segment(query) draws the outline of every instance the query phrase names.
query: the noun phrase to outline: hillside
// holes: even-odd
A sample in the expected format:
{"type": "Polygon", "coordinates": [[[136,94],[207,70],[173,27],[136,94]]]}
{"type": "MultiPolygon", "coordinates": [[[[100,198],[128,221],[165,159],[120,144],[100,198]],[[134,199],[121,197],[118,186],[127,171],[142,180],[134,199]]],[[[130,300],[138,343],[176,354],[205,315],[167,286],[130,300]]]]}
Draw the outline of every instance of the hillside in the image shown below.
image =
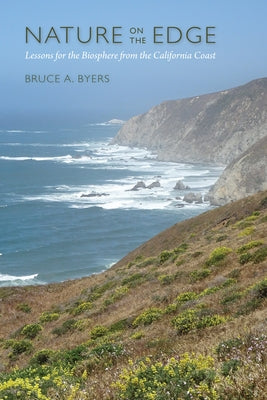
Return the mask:
{"type": "Polygon", "coordinates": [[[267,131],[267,78],[262,78],[250,82],[244,85],[224,91],[179,100],[167,101],[150,109],[147,113],[133,117],[123,125],[113,142],[122,145],[145,147],[155,152],[158,156],[159,160],[179,162],[190,162],[194,163],[205,162],[219,163],[225,165],[231,162],[259,140],[265,136],[267,131]]]}
{"type": "Polygon", "coordinates": [[[267,287],[267,191],[265,191],[200,215],[187,221],[176,224],[145,243],[108,270],[100,274],[78,280],[36,287],[0,288],[0,398],[10,400],[21,399],[100,400],[131,399],[148,400],[181,399],[234,400],[264,400],[267,389],[266,351],[267,347],[266,325],[267,287]]]}
{"type": "Polygon", "coordinates": [[[267,190],[267,136],[264,137],[228,165],[214,186],[209,193],[209,198],[212,204],[217,205],[223,205],[233,200],[237,200],[252,194],[258,191],[267,190]]]}

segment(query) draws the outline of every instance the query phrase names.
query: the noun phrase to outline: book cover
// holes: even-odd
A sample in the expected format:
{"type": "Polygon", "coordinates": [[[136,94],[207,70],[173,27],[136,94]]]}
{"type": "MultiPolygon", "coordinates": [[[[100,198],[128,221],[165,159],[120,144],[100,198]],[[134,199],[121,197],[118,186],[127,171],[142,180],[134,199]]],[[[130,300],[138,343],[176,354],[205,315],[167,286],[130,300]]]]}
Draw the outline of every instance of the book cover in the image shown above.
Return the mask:
{"type": "MultiPolygon", "coordinates": [[[[190,228],[175,245],[170,238],[157,239],[150,249],[146,243],[140,251],[135,249],[172,225],[199,215],[214,208],[267,189],[266,176],[266,19],[267,5],[264,0],[252,1],[169,0],[163,1],[55,1],[11,0],[0,4],[1,77],[0,81],[0,289],[4,318],[0,332],[3,379],[0,395],[8,399],[169,399],[216,399],[221,389],[211,389],[217,382],[204,374],[215,371],[208,359],[184,357],[176,336],[225,323],[231,318],[227,300],[222,313],[211,311],[202,303],[180,318],[190,319],[189,328],[180,327],[178,312],[185,311],[189,301],[198,303],[205,296],[223,290],[233,296],[230,286],[237,283],[240,264],[257,261],[250,253],[239,262],[230,242],[234,230],[211,235],[190,228]],[[183,363],[201,371],[201,384],[192,374],[184,389],[175,391],[169,380],[145,384],[153,372],[162,378],[163,374],[176,375],[175,388],[187,381],[187,375],[176,376],[183,363]],[[214,265],[227,257],[238,264],[234,272],[229,270],[215,277],[214,265]],[[119,378],[130,357],[146,362],[126,376],[119,378]],[[173,317],[167,321],[153,331],[152,322],[173,317]],[[170,361],[172,340],[176,345],[175,361],[170,361]],[[146,356],[163,363],[153,366],[146,356]],[[28,368],[33,365],[41,370],[37,373],[28,368]],[[191,269],[186,276],[185,259],[191,269]],[[213,277],[206,286],[202,281],[213,277]],[[129,295],[130,300],[123,304],[123,299],[129,295]],[[211,246],[216,242],[219,252],[211,246]],[[20,369],[12,371],[17,362],[20,369]],[[199,367],[202,361],[206,371],[199,367]]],[[[238,237],[240,248],[248,234],[253,248],[263,246],[263,224],[258,228],[256,238],[250,223],[260,216],[255,214],[238,237]]],[[[239,368],[239,360],[225,367],[228,372],[239,368]]],[[[253,280],[255,294],[264,292],[253,280]]],[[[195,332],[192,341],[197,344],[200,337],[195,332]]],[[[179,236],[179,232],[171,231],[171,238],[179,236]]],[[[234,311],[245,315],[241,308],[234,311]]]]}

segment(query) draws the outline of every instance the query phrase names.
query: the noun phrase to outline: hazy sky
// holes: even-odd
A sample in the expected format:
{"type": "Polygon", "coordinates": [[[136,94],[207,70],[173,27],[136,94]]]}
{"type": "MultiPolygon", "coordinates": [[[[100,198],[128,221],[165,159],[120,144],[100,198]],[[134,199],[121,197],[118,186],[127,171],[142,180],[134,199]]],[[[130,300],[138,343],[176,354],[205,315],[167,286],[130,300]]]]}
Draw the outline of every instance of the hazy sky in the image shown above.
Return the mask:
{"type": "MultiPolygon", "coordinates": [[[[136,114],[144,112],[152,106],[165,100],[182,98],[230,88],[267,75],[266,26],[267,4],[266,0],[247,1],[241,0],[225,0],[221,1],[207,0],[138,0],[132,1],[112,0],[77,0],[73,1],[55,0],[38,1],[34,0],[0,0],[0,57],[1,64],[0,87],[0,127],[18,128],[20,124],[30,124],[37,127],[56,123],[66,125],[71,124],[75,125],[108,120],[112,118],[127,119],[136,114]],[[98,61],[81,59],[83,51],[93,53],[122,54],[137,54],[137,60],[114,60],[98,61]],[[60,83],[25,83],[25,75],[54,75],[59,75],[60,83]],[[108,44],[102,36],[96,44],[95,30],[97,26],[107,28],[106,38],[111,42],[111,31],[113,26],[119,26],[115,33],[122,34],[114,39],[124,43],[108,44]],[[61,43],[55,38],[48,38],[47,43],[39,43],[30,35],[28,44],[25,38],[26,25],[37,35],[40,26],[43,42],[53,26],[55,30],[49,36],[57,35],[61,43]],[[154,59],[154,53],[161,54],[172,51],[175,53],[192,54],[192,59],[176,60],[154,59]],[[109,83],[84,83],[78,82],[78,75],[108,75],[109,83]],[[184,35],[178,44],[167,43],[166,27],[178,27],[184,35]],[[201,27],[202,42],[197,44],[190,43],[186,38],[186,30],[193,26],[201,27]],[[79,27],[82,41],[88,36],[88,28],[92,27],[92,40],[86,44],[78,43],[76,27],[79,27]],[[26,59],[26,51],[29,57],[35,54],[52,54],[53,58],[48,60],[26,59]],[[200,60],[194,58],[195,52],[215,54],[216,59],[200,60]],[[216,26],[211,31],[215,36],[208,39],[217,43],[205,43],[205,26],[216,26]],[[154,26],[162,26],[157,32],[163,34],[156,39],[162,44],[153,44],[153,30],[154,26]],[[146,44],[130,43],[130,37],[145,38],[146,44]],[[151,60],[141,60],[139,54],[144,51],[151,54],[151,60]],[[130,34],[130,28],[139,28],[144,31],[141,35],[130,34]],[[79,55],[80,59],[72,60],[67,58],[71,51],[79,55]],[[65,55],[63,60],[54,61],[56,52],[65,55]],[[74,26],[68,30],[69,36],[66,44],[66,31],[60,26],[74,26]],[[67,74],[73,82],[64,81],[67,74]]],[[[179,30],[172,28],[170,40],[178,40],[179,30]]],[[[193,30],[189,36],[194,40],[195,36],[193,30]]]]}

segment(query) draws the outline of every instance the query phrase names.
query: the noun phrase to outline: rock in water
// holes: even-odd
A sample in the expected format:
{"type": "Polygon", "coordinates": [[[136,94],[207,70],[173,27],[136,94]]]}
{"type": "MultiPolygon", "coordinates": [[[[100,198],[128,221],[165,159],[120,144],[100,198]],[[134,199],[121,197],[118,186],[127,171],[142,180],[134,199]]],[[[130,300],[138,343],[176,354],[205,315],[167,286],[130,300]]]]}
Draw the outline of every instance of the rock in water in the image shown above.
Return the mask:
{"type": "Polygon", "coordinates": [[[156,182],[152,182],[150,185],[146,186],[147,189],[151,189],[159,187],[161,187],[160,182],[158,181],[154,181],[156,182]]]}
{"type": "Polygon", "coordinates": [[[182,180],[178,180],[176,184],[173,189],[176,190],[186,190],[190,189],[190,187],[185,185],[182,180]]]}
{"type": "Polygon", "coordinates": [[[185,194],[185,195],[183,199],[184,201],[188,203],[192,203],[194,202],[200,204],[203,202],[202,197],[202,195],[201,194],[197,194],[190,192],[192,193],[189,193],[185,194]]]}
{"type": "Polygon", "coordinates": [[[143,181],[139,181],[132,189],[129,190],[132,191],[137,191],[137,190],[146,188],[146,186],[144,182],[143,181]]]}

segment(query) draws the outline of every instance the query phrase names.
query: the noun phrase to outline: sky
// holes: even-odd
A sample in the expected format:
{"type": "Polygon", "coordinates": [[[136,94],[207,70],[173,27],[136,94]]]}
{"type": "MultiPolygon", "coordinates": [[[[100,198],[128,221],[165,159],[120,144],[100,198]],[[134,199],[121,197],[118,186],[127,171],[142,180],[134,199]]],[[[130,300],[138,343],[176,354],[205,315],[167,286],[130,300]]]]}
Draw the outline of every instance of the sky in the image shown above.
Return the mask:
{"type": "Polygon", "coordinates": [[[151,107],[164,101],[189,97],[231,88],[267,75],[266,26],[267,0],[225,0],[221,1],[207,0],[138,0],[132,1],[112,0],[78,0],[74,1],[58,0],[37,1],[33,0],[0,0],[0,128],[18,129],[23,125],[33,126],[38,129],[50,125],[57,124],[63,127],[83,125],[87,123],[106,121],[115,118],[126,120],[134,115],[145,112],[151,107]],[[93,54],[106,54],[118,58],[98,61],[82,58],[83,52],[93,54]],[[156,58],[155,54],[170,54],[184,54],[193,58],[167,60],[156,58]],[[199,29],[190,30],[189,37],[194,42],[197,33],[201,35],[201,43],[190,43],[186,37],[186,31],[196,25],[199,29]],[[38,37],[40,27],[42,36],[40,44],[30,33],[26,44],[26,26],[38,37]],[[80,30],[80,39],[85,41],[88,37],[89,28],[92,27],[92,37],[88,43],[79,43],[77,35],[77,26],[80,30]],[[105,27],[106,39],[100,36],[96,44],[96,27],[105,27]],[[217,43],[206,43],[205,30],[208,25],[215,36],[209,36],[208,41],[217,43]],[[32,75],[39,77],[46,82],[32,82],[32,75]],[[61,26],[73,26],[68,31],[68,43],[66,43],[66,31],[61,26]],[[209,59],[196,59],[196,54],[208,55],[209,59]],[[116,26],[114,41],[123,43],[112,43],[112,28],[116,26]],[[168,26],[171,40],[178,43],[167,43],[168,26]],[[140,54],[145,52],[151,59],[140,58],[140,54]],[[137,59],[120,59],[121,54],[137,59]],[[156,29],[157,37],[153,37],[153,27],[161,27],[156,29]],[[72,51],[78,59],[69,58],[72,51]],[[44,59],[35,59],[41,55],[44,59]]]}

